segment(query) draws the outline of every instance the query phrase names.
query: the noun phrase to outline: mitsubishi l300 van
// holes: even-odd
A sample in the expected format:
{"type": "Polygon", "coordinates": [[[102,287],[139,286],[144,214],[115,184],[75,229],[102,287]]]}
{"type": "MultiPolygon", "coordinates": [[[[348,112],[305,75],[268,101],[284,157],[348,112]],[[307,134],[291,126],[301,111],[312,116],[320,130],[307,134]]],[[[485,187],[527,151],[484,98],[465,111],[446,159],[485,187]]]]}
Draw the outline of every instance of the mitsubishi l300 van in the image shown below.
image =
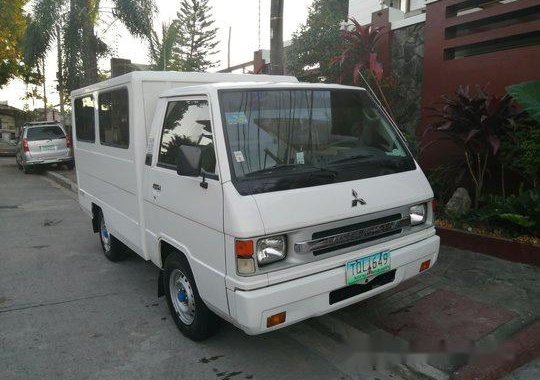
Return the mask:
{"type": "Polygon", "coordinates": [[[165,296],[175,323],[184,334],[194,340],[202,340],[216,331],[218,315],[249,334],[265,333],[345,307],[388,290],[430,268],[437,259],[440,244],[433,225],[432,190],[395,124],[368,91],[361,88],[336,85],[298,83],[295,78],[252,75],[135,72],[72,92],[73,124],[75,128],[75,148],[80,204],[92,219],[94,231],[99,234],[105,256],[114,262],[124,258],[128,248],[159,267],[158,293],[165,296]]]}

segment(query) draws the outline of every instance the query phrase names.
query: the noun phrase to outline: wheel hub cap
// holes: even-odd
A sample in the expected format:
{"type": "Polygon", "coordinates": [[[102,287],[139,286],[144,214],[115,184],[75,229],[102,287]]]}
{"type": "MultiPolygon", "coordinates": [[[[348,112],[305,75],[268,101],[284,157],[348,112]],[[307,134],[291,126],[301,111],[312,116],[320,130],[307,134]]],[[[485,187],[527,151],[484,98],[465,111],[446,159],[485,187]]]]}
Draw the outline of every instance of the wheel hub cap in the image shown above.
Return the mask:
{"type": "Polygon", "coordinates": [[[176,313],[179,318],[184,324],[189,325],[193,323],[195,316],[195,298],[192,286],[186,275],[180,269],[174,269],[171,273],[169,280],[169,285],[171,300],[176,313]]]}
{"type": "Polygon", "coordinates": [[[110,235],[108,231],[103,217],[101,220],[100,233],[101,239],[104,247],[106,251],[109,251],[111,246],[110,239],[110,235]]]}

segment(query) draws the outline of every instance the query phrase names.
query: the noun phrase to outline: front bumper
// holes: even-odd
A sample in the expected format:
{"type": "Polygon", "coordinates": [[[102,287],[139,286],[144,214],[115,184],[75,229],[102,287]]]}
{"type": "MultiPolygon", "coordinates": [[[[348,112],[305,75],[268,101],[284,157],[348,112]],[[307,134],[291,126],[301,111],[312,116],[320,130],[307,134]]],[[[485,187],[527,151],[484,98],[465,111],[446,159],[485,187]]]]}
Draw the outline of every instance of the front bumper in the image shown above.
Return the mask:
{"type": "Polygon", "coordinates": [[[231,314],[234,323],[248,334],[254,335],[270,331],[287,326],[311,317],[319,316],[371,297],[394,287],[406,280],[418,275],[421,263],[426,260],[431,260],[431,267],[436,262],[438,255],[440,242],[439,237],[435,235],[412,244],[391,251],[392,259],[392,269],[396,270],[394,281],[336,303],[330,305],[330,292],[346,287],[345,265],[330,270],[260,289],[247,291],[239,290],[227,290],[231,314]],[[286,321],[279,325],[267,328],[266,323],[268,317],[281,312],[286,312],[286,321]]]}

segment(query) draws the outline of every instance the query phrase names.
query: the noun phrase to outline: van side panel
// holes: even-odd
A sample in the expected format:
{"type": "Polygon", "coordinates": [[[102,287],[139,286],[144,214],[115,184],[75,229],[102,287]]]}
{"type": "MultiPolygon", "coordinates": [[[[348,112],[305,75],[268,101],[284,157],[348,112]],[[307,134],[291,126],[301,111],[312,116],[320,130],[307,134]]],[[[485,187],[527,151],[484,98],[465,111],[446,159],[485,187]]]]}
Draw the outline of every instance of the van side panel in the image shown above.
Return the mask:
{"type": "Polygon", "coordinates": [[[135,136],[133,132],[134,126],[140,116],[135,110],[141,107],[133,107],[133,92],[131,84],[126,84],[119,87],[127,87],[130,107],[129,113],[130,133],[128,149],[124,149],[100,144],[98,101],[99,92],[93,93],[96,104],[95,117],[96,131],[95,143],[75,142],[75,149],[80,201],[85,207],[91,207],[92,202],[101,208],[107,222],[108,227],[112,234],[139,254],[142,254],[141,234],[139,224],[140,217],[134,152],[135,136]]]}

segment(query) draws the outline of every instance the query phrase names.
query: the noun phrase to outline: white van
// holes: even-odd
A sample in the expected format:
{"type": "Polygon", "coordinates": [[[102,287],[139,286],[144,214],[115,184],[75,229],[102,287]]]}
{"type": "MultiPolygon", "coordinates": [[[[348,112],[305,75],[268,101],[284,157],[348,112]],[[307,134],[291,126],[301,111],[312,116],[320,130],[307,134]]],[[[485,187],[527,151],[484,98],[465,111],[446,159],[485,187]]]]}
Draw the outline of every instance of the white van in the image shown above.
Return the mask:
{"type": "Polygon", "coordinates": [[[215,332],[219,316],[252,335],[267,332],[350,305],[380,293],[430,268],[438,258],[439,242],[433,225],[432,190],[393,122],[363,88],[334,85],[298,83],[294,77],[164,72],[134,72],[72,92],[74,139],[80,205],[92,217],[94,232],[98,231],[106,258],[115,261],[122,259],[128,248],[161,268],[157,294],[165,296],[178,329],[193,340],[203,339],[215,332]]]}

